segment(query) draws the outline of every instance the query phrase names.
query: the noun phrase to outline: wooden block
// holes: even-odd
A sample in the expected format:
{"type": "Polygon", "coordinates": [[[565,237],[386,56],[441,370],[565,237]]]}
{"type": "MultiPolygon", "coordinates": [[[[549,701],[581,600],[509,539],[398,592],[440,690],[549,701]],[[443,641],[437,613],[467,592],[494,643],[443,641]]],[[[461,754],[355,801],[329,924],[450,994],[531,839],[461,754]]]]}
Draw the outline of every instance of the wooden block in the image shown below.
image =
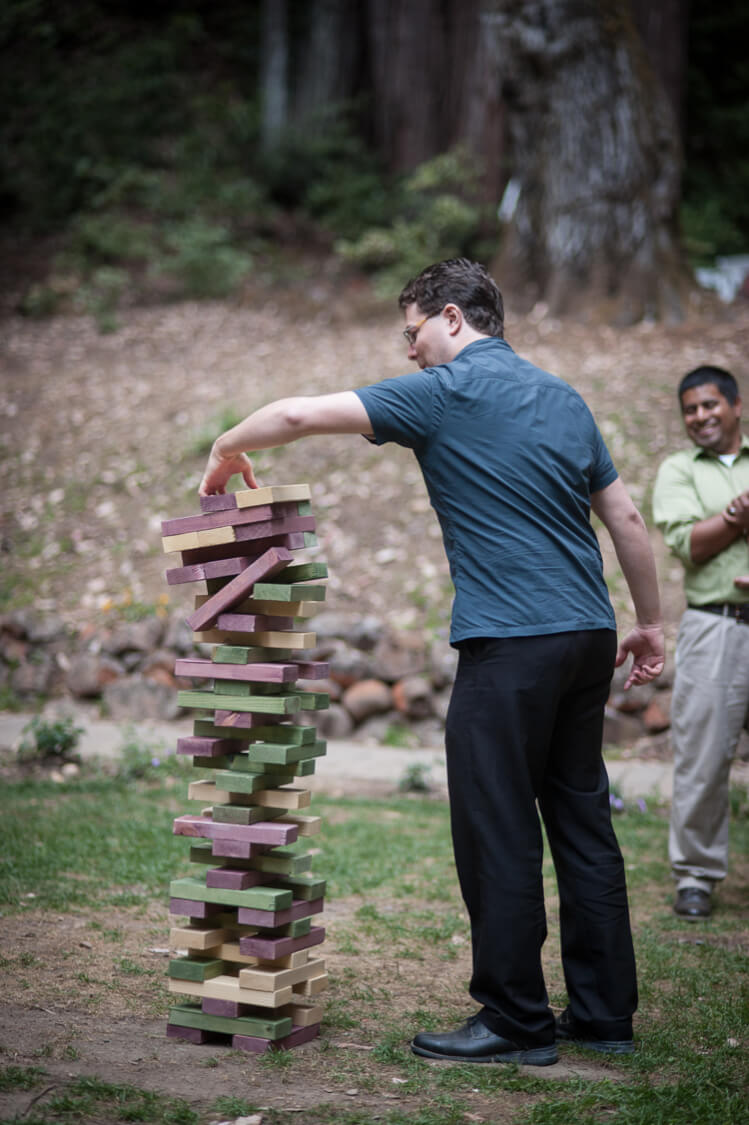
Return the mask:
{"type": "Polygon", "coordinates": [[[280,926],[271,929],[263,928],[260,932],[256,927],[254,933],[262,932],[266,936],[275,938],[280,937],[293,937],[293,938],[305,936],[311,932],[312,925],[309,913],[307,916],[295,918],[280,926]]]}
{"type": "Polygon", "coordinates": [[[297,838],[298,832],[296,826],[288,823],[260,822],[251,826],[214,823],[209,818],[187,814],[175,819],[173,823],[173,834],[212,839],[231,839],[249,844],[263,844],[280,845],[293,842],[297,838]]]}
{"type": "Polygon", "coordinates": [[[219,706],[227,710],[288,715],[296,713],[301,709],[298,694],[279,696],[266,696],[252,695],[244,697],[218,694],[214,691],[204,690],[182,690],[177,693],[177,702],[181,707],[214,710],[219,706]]]}
{"type": "MultiPolygon", "coordinates": [[[[254,784],[254,791],[249,782],[243,790],[222,789],[217,783],[219,770],[217,767],[211,780],[200,779],[188,784],[188,799],[212,803],[245,805],[249,804],[247,795],[255,791],[271,788],[288,780],[286,777],[267,773],[252,775],[254,784]],[[271,785],[270,778],[274,779],[271,785]]],[[[232,773],[231,769],[223,772],[232,773]]]]}
{"type": "MultiPolygon", "coordinates": [[[[263,819],[272,821],[285,812],[284,808],[275,808],[268,806],[249,806],[227,803],[229,804],[213,804],[211,814],[214,821],[223,823],[246,824],[251,824],[263,819]]],[[[243,794],[238,795],[232,794],[233,799],[245,798],[243,794]]]]}
{"type": "MultiPolygon", "coordinates": [[[[228,770],[216,770],[215,785],[230,794],[245,794],[250,795],[268,788],[267,774],[254,774],[228,770]],[[265,783],[261,782],[264,777],[266,779],[265,783]]],[[[273,785],[283,785],[289,778],[281,776],[274,779],[273,785]]],[[[281,806],[268,806],[276,808],[281,806]]],[[[228,801],[220,803],[232,803],[228,801]]]]}
{"type": "Polygon", "coordinates": [[[254,908],[238,907],[237,912],[237,919],[239,923],[274,929],[296,920],[313,916],[322,912],[324,904],[322,898],[307,902],[303,900],[293,901],[290,908],[273,912],[258,910],[254,908]]]}
{"type": "Polygon", "coordinates": [[[289,1035],[276,1042],[272,1042],[256,1037],[252,1037],[241,1034],[233,1034],[232,1039],[232,1048],[236,1050],[242,1050],[249,1053],[258,1054],[281,1050],[290,1050],[313,1040],[319,1033],[319,1025],[308,1027],[295,1027],[289,1035]]]}
{"type": "Polygon", "coordinates": [[[267,630],[292,630],[294,626],[294,616],[259,615],[254,615],[235,612],[236,613],[222,613],[216,623],[216,628],[231,632],[253,632],[267,630]]]}
{"type": "Polygon", "coordinates": [[[243,1016],[237,1021],[201,1012],[199,1005],[189,1004],[180,1004],[171,1007],[169,1013],[169,1023],[174,1026],[198,1028],[202,1030],[230,1034],[239,1033],[260,1036],[274,1040],[287,1036],[292,1031],[292,1021],[289,1016],[273,1017],[243,1016]]]}
{"type": "Polygon", "coordinates": [[[325,600],[326,594],[326,587],[317,585],[303,585],[272,583],[258,580],[253,591],[253,597],[258,600],[268,600],[280,602],[291,602],[304,599],[310,601],[320,602],[325,600]]]}
{"type": "Polygon", "coordinates": [[[258,872],[266,873],[272,875],[289,875],[298,874],[308,871],[312,863],[312,853],[297,853],[289,855],[278,855],[271,853],[267,855],[257,857],[249,861],[258,872]]]}
{"type": "Polygon", "coordinates": [[[217,904],[179,898],[171,898],[169,905],[169,913],[180,916],[201,919],[208,919],[220,912],[220,908],[217,904]]]}
{"type": "Polygon", "coordinates": [[[284,719],[284,715],[254,714],[250,712],[238,712],[217,708],[213,716],[214,724],[221,728],[232,728],[236,730],[259,727],[269,724],[281,723],[284,719]]]}
{"type": "MultiPolygon", "coordinates": [[[[223,509],[218,512],[201,514],[164,520],[161,524],[161,534],[166,537],[182,535],[188,533],[212,529],[222,526],[230,526],[237,523],[267,520],[285,513],[279,512],[274,513],[273,507],[269,505],[257,506],[253,509],[248,509],[241,513],[236,509],[223,509]]],[[[298,514],[295,509],[294,514],[298,514]]]]}
{"type": "Polygon", "coordinates": [[[219,790],[212,781],[198,780],[188,784],[188,800],[198,800],[202,802],[217,802],[228,803],[231,795],[227,792],[219,790]]]}
{"type": "Polygon", "coordinates": [[[280,718],[263,715],[259,724],[255,722],[239,725],[228,722],[217,725],[214,721],[207,719],[195,719],[193,726],[194,736],[200,738],[217,738],[230,740],[236,752],[243,750],[251,738],[255,735],[264,740],[266,739],[266,732],[274,728],[270,725],[264,725],[280,722],[280,718]]]}
{"type": "Polygon", "coordinates": [[[324,1015],[324,1010],[321,1004],[312,1004],[295,995],[291,1005],[286,1005],[279,1009],[277,1014],[287,1016],[292,1019],[294,1026],[305,1027],[319,1025],[324,1015]]]}
{"type": "Polygon", "coordinates": [[[200,879],[189,877],[171,880],[170,887],[170,895],[184,899],[234,906],[239,906],[266,911],[277,911],[288,909],[292,902],[292,892],[286,889],[262,886],[253,887],[242,890],[226,890],[214,887],[206,887],[200,879]]]}
{"type": "MultiPolygon", "coordinates": [[[[288,986],[274,991],[267,991],[241,988],[236,977],[226,974],[201,982],[184,981],[168,978],[168,992],[201,998],[206,996],[218,999],[227,999],[243,1004],[275,1009],[291,1000],[293,996],[292,987],[288,986]]],[[[304,992],[305,985],[301,983],[298,987],[303,994],[313,994],[310,992],[304,992]]]]}
{"type": "Polygon", "coordinates": [[[203,997],[201,1001],[201,1011],[206,1014],[223,1017],[229,1019],[235,1019],[251,1010],[245,1005],[232,1001],[217,999],[210,997],[203,997]]]}
{"type": "MultiPolygon", "coordinates": [[[[230,529],[236,542],[248,542],[280,534],[315,532],[315,518],[311,516],[288,516],[280,518],[239,525],[230,529]]],[[[225,531],[217,528],[217,532],[195,533],[199,535],[217,534],[218,530],[225,531]]]]}
{"type": "Polygon", "coordinates": [[[191,629],[197,631],[213,627],[221,614],[243,599],[260,579],[277,572],[294,556],[284,547],[272,547],[247,567],[218,592],[211,597],[197,610],[187,617],[187,622],[191,629]]]}
{"type": "Polygon", "coordinates": [[[311,927],[306,935],[295,937],[287,936],[274,938],[256,934],[240,938],[238,942],[239,949],[244,953],[268,960],[273,960],[293,954],[294,952],[306,950],[324,942],[326,932],[324,927],[311,927]]]}
{"type": "Polygon", "coordinates": [[[328,569],[325,562],[312,562],[291,564],[277,575],[278,582],[285,585],[312,580],[328,578],[328,569]]]}
{"type": "Polygon", "coordinates": [[[239,984],[243,988],[275,992],[289,985],[296,988],[313,978],[317,978],[325,973],[325,962],[320,959],[315,959],[296,969],[282,969],[276,970],[258,967],[250,967],[239,970],[239,984]]]}
{"type": "Polygon", "coordinates": [[[195,531],[182,534],[166,536],[162,538],[162,545],[164,553],[178,552],[228,543],[236,542],[236,536],[233,527],[222,527],[203,531],[195,531]]]}
{"type": "MultiPolygon", "coordinates": [[[[199,951],[212,950],[233,937],[233,932],[224,927],[213,927],[203,928],[182,926],[184,927],[171,927],[169,935],[170,945],[174,948],[185,948],[191,951],[199,951]]],[[[247,936],[252,936],[252,928],[247,936]]]]}
{"type": "Polygon", "coordinates": [[[307,680],[324,679],[328,677],[330,672],[330,666],[328,662],[315,661],[311,662],[300,662],[296,664],[297,670],[298,678],[307,680]]]}
{"type": "MultiPolygon", "coordinates": [[[[295,899],[314,901],[323,897],[326,887],[326,880],[311,873],[291,874],[278,873],[272,876],[274,886],[290,889],[295,899]]],[[[259,860],[264,857],[255,857],[259,860]]]]}
{"type": "Polygon", "coordinates": [[[322,820],[321,816],[308,815],[295,812],[288,812],[278,819],[282,823],[294,824],[298,830],[298,835],[306,837],[319,834],[321,828],[322,820]]]}
{"type": "Polygon", "coordinates": [[[225,493],[206,496],[200,496],[200,503],[201,511],[208,513],[225,510],[230,510],[236,508],[236,502],[234,493],[225,493]]]}
{"type": "MultiPolygon", "coordinates": [[[[251,725],[249,730],[228,724],[219,726],[207,719],[196,719],[193,726],[195,737],[220,737],[244,742],[249,740],[250,744],[255,741],[302,745],[314,745],[317,740],[317,733],[315,727],[298,725],[281,721],[274,724],[273,718],[264,715],[262,720],[270,725],[251,725]]],[[[237,746],[238,751],[244,748],[237,746]]]]}
{"type": "Polygon", "coordinates": [[[237,507],[242,508],[268,502],[264,499],[257,499],[257,492],[264,493],[266,488],[270,489],[271,497],[271,502],[278,502],[305,501],[311,498],[310,486],[304,482],[300,484],[267,486],[259,489],[246,489],[235,491],[234,496],[237,507]]]}
{"type": "Polygon", "coordinates": [[[180,980],[195,981],[203,981],[217,976],[225,972],[223,959],[215,958],[189,957],[181,957],[170,960],[168,970],[169,977],[180,980]]]}
{"type": "Polygon", "coordinates": [[[246,757],[249,763],[266,763],[270,765],[285,765],[294,764],[303,759],[314,758],[324,756],[326,752],[326,741],[317,739],[313,744],[278,743],[261,740],[250,742],[245,753],[236,757],[246,757]]]}
{"type": "Polygon", "coordinates": [[[253,804],[281,809],[296,809],[309,807],[311,795],[309,790],[288,787],[262,790],[253,793],[249,798],[253,804]]]}
{"type": "Polygon", "coordinates": [[[298,678],[297,665],[293,663],[281,664],[264,663],[250,664],[243,662],[225,662],[196,658],[176,659],[174,671],[174,675],[197,679],[208,678],[254,682],[281,683],[292,682],[298,678]]]}
{"type": "Polygon", "coordinates": [[[166,1037],[184,1041],[197,1045],[202,1045],[209,1042],[214,1042],[220,1038],[217,1033],[189,1027],[181,1027],[167,1022],[166,1031],[166,1037]]]}
{"type": "Polygon", "coordinates": [[[330,698],[328,692],[300,691],[299,695],[302,711],[310,711],[327,709],[330,705],[330,698]]]}
{"type": "Polygon", "coordinates": [[[241,611],[251,613],[261,613],[269,615],[289,615],[295,618],[304,618],[311,617],[320,612],[321,607],[319,602],[309,601],[300,601],[286,602],[255,599],[251,598],[242,603],[241,611]]]}
{"type": "Polygon", "coordinates": [[[256,666],[265,661],[267,667],[283,667],[283,662],[296,660],[293,650],[268,649],[260,646],[217,644],[212,648],[212,661],[217,664],[252,664],[256,666]]]}
{"type": "Polygon", "coordinates": [[[284,655],[279,655],[279,659],[285,659],[287,653],[293,654],[296,650],[312,647],[316,644],[316,634],[312,632],[290,632],[258,631],[247,633],[228,632],[217,629],[210,629],[196,632],[194,638],[197,643],[223,643],[233,646],[262,647],[273,650],[282,650],[284,655]]]}
{"type": "Polygon", "coordinates": [[[176,751],[177,755],[183,755],[212,758],[219,757],[236,752],[239,747],[239,741],[235,739],[217,738],[183,737],[178,739],[176,751]]]}
{"type": "MultiPolygon", "coordinates": [[[[246,566],[270,547],[284,547],[289,550],[296,550],[310,545],[307,541],[307,536],[313,533],[292,532],[270,535],[265,538],[192,549],[181,552],[181,561],[184,566],[198,564],[212,568],[222,561],[244,559],[246,566]]],[[[223,576],[221,570],[216,568],[215,574],[212,569],[206,573],[206,578],[223,576]]]]}
{"type": "Polygon", "coordinates": [[[259,885],[262,881],[261,876],[263,872],[239,869],[231,867],[223,866],[209,869],[206,873],[206,886],[210,888],[217,888],[231,890],[245,890],[259,885]]]}
{"type": "Polygon", "coordinates": [[[315,996],[327,989],[328,983],[328,975],[326,971],[321,974],[305,980],[299,984],[294,986],[294,992],[303,996],[315,996]]]}

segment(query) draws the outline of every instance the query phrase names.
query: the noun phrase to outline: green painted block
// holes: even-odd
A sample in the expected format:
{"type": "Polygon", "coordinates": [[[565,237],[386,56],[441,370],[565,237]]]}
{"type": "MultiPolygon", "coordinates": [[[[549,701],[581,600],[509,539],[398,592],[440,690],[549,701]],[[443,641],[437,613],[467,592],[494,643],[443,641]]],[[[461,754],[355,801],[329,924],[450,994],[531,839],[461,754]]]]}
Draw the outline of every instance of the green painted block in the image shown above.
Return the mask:
{"type": "Polygon", "coordinates": [[[299,659],[298,650],[282,649],[254,646],[218,645],[213,650],[212,657],[213,663],[245,664],[259,662],[293,662],[299,659]]]}
{"type": "Polygon", "coordinates": [[[263,932],[262,937],[297,937],[306,936],[310,931],[312,923],[312,919],[308,917],[302,919],[298,919],[272,930],[269,929],[263,932]]]}
{"type": "Polygon", "coordinates": [[[279,886],[291,888],[294,899],[303,899],[307,901],[312,901],[324,896],[326,887],[326,880],[308,873],[298,874],[283,874],[279,873],[275,878],[279,886]]]}
{"type": "Polygon", "coordinates": [[[212,779],[219,789],[233,793],[252,793],[266,789],[274,789],[289,782],[288,776],[264,773],[260,774],[248,773],[242,773],[231,770],[216,770],[212,779]]]}
{"type": "Polygon", "coordinates": [[[299,697],[301,704],[301,710],[318,710],[327,709],[330,704],[330,697],[328,692],[322,692],[307,691],[299,693],[299,697]]]}
{"type": "MultiPolygon", "coordinates": [[[[250,728],[229,727],[217,726],[212,719],[196,719],[193,724],[193,735],[196,737],[211,737],[231,739],[244,742],[249,744],[250,734],[250,728]]],[[[237,747],[238,751],[242,747],[237,747]]]]}
{"type": "Polygon", "coordinates": [[[213,804],[212,809],[212,818],[213,822],[249,825],[257,822],[271,820],[281,815],[287,810],[270,808],[259,806],[249,806],[225,804],[213,804]]]}
{"type": "Polygon", "coordinates": [[[187,877],[170,881],[169,897],[241,907],[272,911],[288,909],[292,904],[292,890],[274,887],[258,887],[241,890],[230,890],[206,887],[204,882],[197,878],[187,877]]]}
{"type": "Polygon", "coordinates": [[[237,767],[233,764],[235,759],[222,768],[235,769],[239,772],[253,774],[263,773],[272,768],[273,773],[284,778],[286,783],[297,777],[312,776],[315,772],[315,759],[306,759],[285,765],[265,761],[253,762],[243,757],[241,767],[237,767]]]}
{"type": "Polygon", "coordinates": [[[316,534],[313,532],[303,532],[304,540],[304,546],[309,547],[318,546],[318,540],[316,534]]]}
{"type": "Polygon", "coordinates": [[[230,768],[232,757],[228,757],[224,756],[207,758],[208,757],[195,756],[193,759],[193,766],[201,772],[206,769],[213,770],[223,768],[230,768]]]}
{"type": "Polygon", "coordinates": [[[212,850],[211,841],[192,844],[189,851],[189,856],[190,862],[209,864],[213,866],[217,866],[229,861],[213,855],[212,850]]]}
{"type": "Polygon", "coordinates": [[[177,705],[187,708],[199,708],[209,710],[223,709],[233,711],[280,714],[293,714],[300,710],[299,695],[277,696],[269,696],[249,695],[244,697],[236,695],[220,695],[212,691],[181,690],[177,694],[177,705]]]}
{"type": "Polygon", "coordinates": [[[246,696],[253,695],[266,696],[295,695],[301,693],[291,688],[289,684],[273,683],[268,683],[257,681],[242,681],[214,678],[214,690],[217,694],[246,696]]]}
{"type": "Polygon", "coordinates": [[[312,865],[312,853],[301,853],[283,856],[278,856],[272,853],[267,855],[255,857],[252,861],[253,869],[266,873],[283,876],[292,876],[302,873],[308,872],[312,865]]]}
{"type": "Polygon", "coordinates": [[[250,1016],[242,1016],[235,1018],[216,1016],[203,1013],[199,1004],[182,1004],[173,1006],[169,1010],[169,1023],[179,1027],[189,1027],[231,1035],[238,1034],[274,1040],[283,1038],[292,1032],[292,1021],[290,1017],[269,1018],[250,1016]]]}
{"type": "Polygon", "coordinates": [[[176,979],[202,982],[217,976],[225,972],[225,962],[221,959],[214,959],[190,957],[179,957],[170,961],[168,972],[169,977],[176,979]]]}
{"type": "Polygon", "coordinates": [[[298,515],[314,515],[311,502],[308,500],[298,502],[297,507],[298,515]]]}
{"type": "Polygon", "coordinates": [[[317,740],[317,730],[312,726],[308,726],[281,723],[272,726],[251,728],[251,744],[258,741],[286,744],[303,745],[307,746],[314,745],[317,740]]]}
{"type": "Polygon", "coordinates": [[[326,564],[322,562],[310,562],[299,564],[292,564],[288,566],[274,576],[276,583],[282,585],[316,579],[324,579],[328,577],[328,569],[326,564]]]}
{"type": "Polygon", "coordinates": [[[259,600],[265,600],[281,602],[286,601],[324,601],[326,596],[326,587],[306,584],[301,585],[272,583],[256,583],[253,588],[253,598],[259,600]]]}

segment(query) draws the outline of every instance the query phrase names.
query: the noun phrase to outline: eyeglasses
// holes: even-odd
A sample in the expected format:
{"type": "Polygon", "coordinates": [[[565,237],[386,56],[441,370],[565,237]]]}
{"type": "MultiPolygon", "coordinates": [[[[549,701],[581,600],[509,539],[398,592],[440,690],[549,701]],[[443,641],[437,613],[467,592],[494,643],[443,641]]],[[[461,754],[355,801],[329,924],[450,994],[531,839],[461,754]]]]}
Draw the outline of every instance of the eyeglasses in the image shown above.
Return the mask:
{"type": "Polygon", "coordinates": [[[427,320],[430,319],[440,314],[428,314],[414,326],[408,326],[402,331],[410,346],[414,346],[420,329],[427,320]]]}

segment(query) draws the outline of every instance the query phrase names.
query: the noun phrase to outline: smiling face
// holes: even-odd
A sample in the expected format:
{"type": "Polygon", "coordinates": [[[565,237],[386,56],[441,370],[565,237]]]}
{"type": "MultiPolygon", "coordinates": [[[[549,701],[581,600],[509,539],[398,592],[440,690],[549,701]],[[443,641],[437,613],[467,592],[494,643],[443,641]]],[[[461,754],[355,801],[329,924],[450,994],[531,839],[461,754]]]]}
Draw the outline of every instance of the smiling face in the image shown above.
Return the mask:
{"type": "Polygon", "coordinates": [[[688,436],[699,447],[718,454],[734,453],[738,451],[741,440],[740,422],[741,406],[740,398],[732,405],[713,383],[708,383],[685,390],[681,397],[682,414],[688,436]]]}

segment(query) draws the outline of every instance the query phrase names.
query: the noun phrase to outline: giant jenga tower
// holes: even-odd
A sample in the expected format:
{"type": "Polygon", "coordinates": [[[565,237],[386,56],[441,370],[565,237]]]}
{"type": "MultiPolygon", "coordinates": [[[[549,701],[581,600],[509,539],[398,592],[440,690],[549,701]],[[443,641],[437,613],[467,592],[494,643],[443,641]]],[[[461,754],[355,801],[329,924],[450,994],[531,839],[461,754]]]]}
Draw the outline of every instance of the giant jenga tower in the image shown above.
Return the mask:
{"type": "Polygon", "coordinates": [[[314,582],[328,575],[324,562],[295,563],[293,552],[316,543],[307,484],[258,488],[201,498],[201,513],[162,523],[164,551],[181,553],[181,566],[166,570],[167,583],[205,582],[187,621],[211,656],[176,660],[175,675],[199,681],[199,688],[178,692],[180,706],[198,709],[192,736],[178,740],[177,753],[190,756],[204,777],[189,784],[188,797],[205,807],[174,820],[173,833],[193,839],[189,857],[199,873],[171,882],[170,912],[184,920],[171,930],[170,945],[186,952],[169,963],[169,988],[181,1001],[170,1009],[167,1035],[200,1043],[219,1040],[252,1052],[297,1046],[317,1036],[323,1009],[314,999],[326,986],[325,962],[316,954],[326,932],[313,921],[323,908],[324,882],[310,874],[311,859],[302,842],[319,831],[320,818],[300,812],[310,804],[309,790],[289,783],[314,772],[316,759],[326,752],[314,726],[297,723],[298,712],[328,707],[328,694],[300,688],[296,683],[327,677],[327,664],[305,660],[305,651],[315,643],[315,633],[300,630],[296,623],[313,614],[325,596],[325,587],[314,582]]]}

